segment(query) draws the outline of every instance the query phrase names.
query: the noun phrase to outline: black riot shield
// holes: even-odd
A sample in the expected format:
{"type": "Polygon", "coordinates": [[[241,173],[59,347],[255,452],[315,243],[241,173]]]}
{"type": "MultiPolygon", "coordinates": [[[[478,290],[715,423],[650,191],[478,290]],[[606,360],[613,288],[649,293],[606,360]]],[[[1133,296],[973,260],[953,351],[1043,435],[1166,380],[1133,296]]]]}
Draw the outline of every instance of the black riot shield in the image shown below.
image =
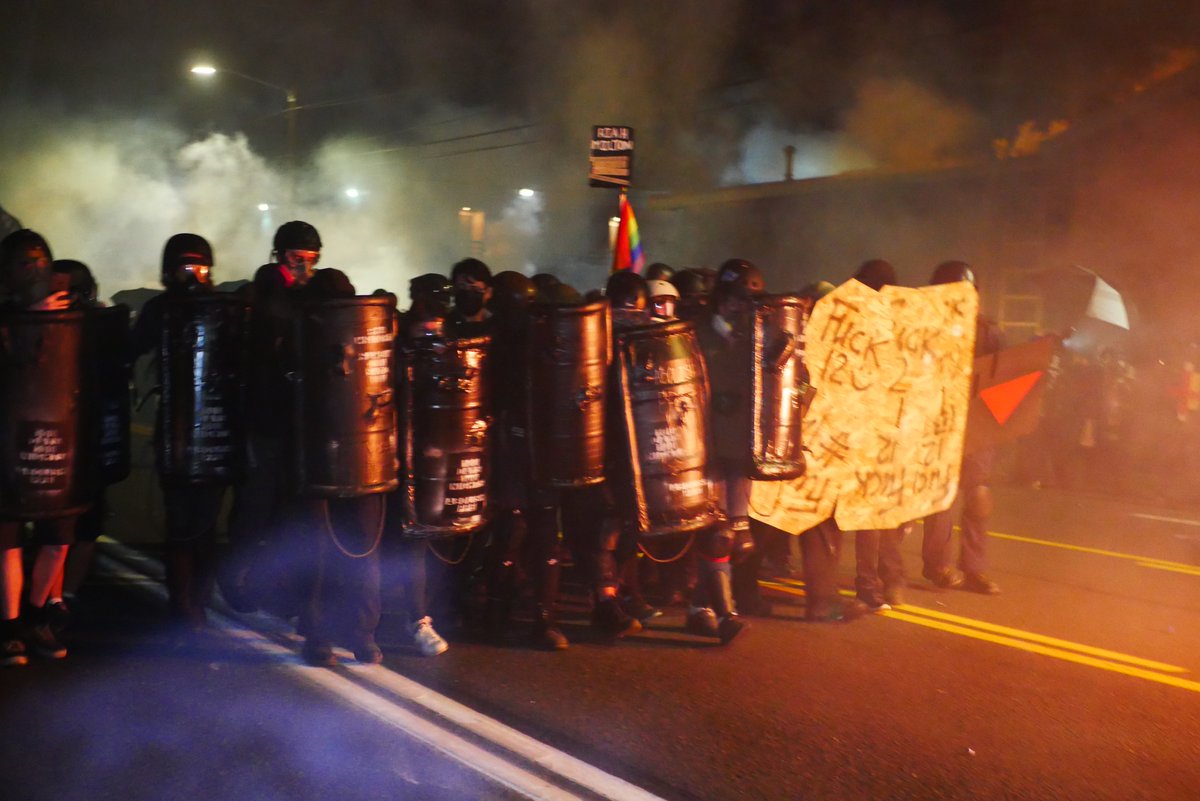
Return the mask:
{"type": "Polygon", "coordinates": [[[157,437],[159,475],[166,486],[232,484],[240,479],[244,465],[243,366],[246,305],[237,297],[220,292],[168,298],[164,304],[159,357],[160,402],[157,437]]]}
{"type": "Polygon", "coordinates": [[[299,487],[303,494],[327,498],[350,498],[389,492],[397,488],[397,421],[394,397],[394,354],[397,320],[394,296],[317,300],[305,304],[300,315],[298,341],[301,385],[297,397],[299,487]]]}
{"type": "Polygon", "coordinates": [[[692,531],[712,525],[721,518],[716,497],[706,477],[708,450],[708,381],[703,358],[691,322],[673,321],[636,327],[621,333],[617,342],[616,387],[623,445],[631,469],[623,479],[631,482],[631,492],[618,491],[616,495],[629,498],[635,508],[627,510],[627,518],[637,521],[640,536],[652,537],[692,531]]]}
{"type": "Polygon", "coordinates": [[[808,376],[804,360],[804,328],[807,316],[799,298],[781,295],[756,298],[748,366],[751,371],[752,407],[750,440],[752,444],[751,477],[760,480],[779,480],[796,478],[804,474],[805,466],[802,438],[802,418],[805,401],[809,393],[808,376]]]}
{"type": "Polygon", "coordinates": [[[130,308],[124,305],[86,309],[84,325],[84,379],[83,394],[84,460],[89,466],[91,489],[96,490],[122,480],[129,476],[131,464],[130,428],[131,410],[129,347],[130,308]]]}
{"type": "Polygon", "coordinates": [[[88,505],[79,446],[81,433],[82,348],[84,313],[80,311],[37,312],[16,311],[0,313],[0,516],[11,519],[34,520],[68,516],[82,512],[88,505]]]}
{"type": "Polygon", "coordinates": [[[401,463],[404,535],[416,537],[443,536],[474,533],[486,523],[491,421],[488,415],[488,386],[486,375],[490,336],[454,339],[430,338],[409,342],[400,350],[404,373],[402,382],[401,463]]]}
{"type": "Polygon", "coordinates": [[[538,304],[531,308],[527,379],[529,439],[534,483],[543,488],[564,488],[588,486],[604,481],[604,418],[611,336],[610,306],[606,301],[580,306],[538,304]]]}

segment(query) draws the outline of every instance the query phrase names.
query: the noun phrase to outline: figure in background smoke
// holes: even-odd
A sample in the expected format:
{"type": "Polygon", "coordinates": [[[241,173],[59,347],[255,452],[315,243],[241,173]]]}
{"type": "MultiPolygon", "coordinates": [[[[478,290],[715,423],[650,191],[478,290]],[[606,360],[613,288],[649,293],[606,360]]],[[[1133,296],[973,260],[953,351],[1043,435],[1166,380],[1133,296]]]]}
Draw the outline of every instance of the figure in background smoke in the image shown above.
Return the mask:
{"type": "MultiPolygon", "coordinates": [[[[165,567],[170,619],[194,635],[207,628],[206,608],[215,582],[215,552],[218,521],[227,489],[233,477],[215,481],[199,475],[181,475],[166,455],[176,443],[167,441],[176,435],[169,421],[179,405],[172,405],[175,395],[188,396],[182,406],[192,412],[211,397],[224,395],[214,386],[196,386],[195,371],[174,369],[200,342],[183,341],[179,334],[192,329],[204,331],[206,338],[231,336],[225,347],[241,353],[240,326],[234,331],[219,323],[209,328],[189,302],[194,298],[214,295],[212,272],[214,263],[211,245],[202,237],[193,233],[178,233],[169,238],[163,250],[160,275],[165,291],[149,300],[138,315],[131,337],[130,361],[156,350],[158,385],[163,394],[156,418],[155,433],[158,475],[165,509],[165,567]],[[177,377],[186,385],[176,386],[177,377]]],[[[185,437],[209,424],[202,413],[181,422],[185,437]]],[[[192,449],[200,443],[180,442],[180,450],[192,449]]],[[[234,402],[238,400],[221,397],[217,403],[234,402]]]]}
{"type": "Polygon", "coordinates": [[[0,207],[0,239],[6,237],[10,234],[21,229],[22,227],[19,221],[2,207],[0,207]]]}
{"type": "MultiPolygon", "coordinates": [[[[61,585],[61,578],[69,548],[74,539],[76,515],[65,514],[36,520],[33,524],[35,551],[28,587],[26,625],[22,628],[19,618],[26,581],[22,561],[22,538],[23,520],[0,517],[0,665],[15,666],[27,664],[26,642],[35,653],[46,658],[65,658],[68,649],[57,639],[51,625],[53,612],[48,603],[54,588],[61,585]]],[[[63,281],[57,283],[52,276],[52,258],[49,246],[40,235],[27,229],[20,229],[0,240],[0,312],[52,312],[68,310],[72,301],[63,281]]],[[[4,420],[6,430],[13,421],[4,420]]],[[[13,393],[12,389],[5,386],[5,393],[13,393]]],[[[65,354],[50,354],[61,359],[65,354]]]]}
{"type": "MultiPolygon", "coordinates": [[[[923,576],[938,588],[949,589],[960,588],[984,594],[998,594],[1001,588],[988,577],[987,538],[987,524],[992,511],[993,499],[989,484],[996,451],[990,447],[964,455],[960,475],[958,497],[953,508],[925,518],[922,550],[923,576]],[[960,577],[952,568],[952,531],[955,511],[961,504],[959,569],[963,572],[960,577]]],[[[1004,347],[998,326],[980,313],[976,322],[975,354],[977,358],[996,353],[1004,347]]],[[[975,278],[969,265],[961,261],[947,261],[936,267],[929,282],[934,285],[966,281],[974,284],[975,278]]]]}
{"type": "MultiPolygon", "coordinates": [[[[892,529],[869,529],[855,532],[856,572],[855,586],[857,598],[873,611],[885,611],[902,602],[906,581],[900,546],[905,534],[913,529],[910,522],[892,529]]],[[[864,261],[853,278],[876,291],[880,291],[883,287],[897,284],[894,266],[881,258],[864,261]]]]}

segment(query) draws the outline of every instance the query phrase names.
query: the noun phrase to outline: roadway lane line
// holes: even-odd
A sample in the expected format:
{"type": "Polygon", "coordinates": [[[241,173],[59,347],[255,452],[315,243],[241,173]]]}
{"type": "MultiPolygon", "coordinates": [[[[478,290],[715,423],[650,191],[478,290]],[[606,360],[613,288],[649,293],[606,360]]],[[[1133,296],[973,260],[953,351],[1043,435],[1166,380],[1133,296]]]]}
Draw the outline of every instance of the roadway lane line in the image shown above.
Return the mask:
{"type": "MultiPolygon", "coordinates": [[[[1189,672],[1184,668],[1073,642],[964,617],[904,604],[901,609],[876,613],[881,617],[890,618],[1062,660],[1081,664],[1193,691],[1200,692],[1200,683],[1167,674],[1189,672]]],[[[763,586],[793,595],[805,596],[804,590],[782,582],[760,581],[763,586]]],[[[841,594],[853,597],[854,592],[842,590],[841,594]]]]}
{"type": "Polygon", "coordinates": [[[1160,562],[1141,561],[1136,563],[1140,566],[1181,573],[1188,575],[1200,576],[1200,568],[1190,567],[1170,563],[1160,562]]]}
{"type": "Polygon", "coordinates": [[[1052,541],[1035,538],[989,531],[988,535],[997,538],[1070,550],[1128,560],[1140,563],[1152,563],[1156,566],[1167,566],[1178,569],[1182,572],[1191,571],[1200,571],[1200,567],[1193,565],[1165,560],[1147,556],[1137,555],[1090,547],[1052,541]]]}
{"type": "Polygon", "coordinates": [[[1131,513],[1130,516],[1136,518],[1161,522],[1177,523],[1177,524],[1200,527],[1200,520],[1163,516],[1144,513],[1131,513]]]}
{"type": "MultiPolygon", "coordinates": [[[[551,801],[571,801],[581,798],[472,743],[341,675],[339,670],[306,666],[299,658],[294,647],[285,646],[236,619],[209,608],[221,629],[254,649],[283,660],[284,667],[306,681],[316,685],[423,742],[465,766],[529,798],[551,801]]],[[[346,664],[339,667],[395,695],[416,704],[477,737],[518,756],[565,781],[611,801],[664,801],[658,796],[524,734],[382,666],[346,664]]],[[[153,579],[135,571],[130,562],[140,567],[158,567],[156,561],[111,540],[104,544],[121,554],[120,561],[104,553],[98,556],[111,574],[126,578],[153,579]]],[[[166,597],[165,587],[156,581],[143,581],[141,587],[163,601],[166,597]]]]}

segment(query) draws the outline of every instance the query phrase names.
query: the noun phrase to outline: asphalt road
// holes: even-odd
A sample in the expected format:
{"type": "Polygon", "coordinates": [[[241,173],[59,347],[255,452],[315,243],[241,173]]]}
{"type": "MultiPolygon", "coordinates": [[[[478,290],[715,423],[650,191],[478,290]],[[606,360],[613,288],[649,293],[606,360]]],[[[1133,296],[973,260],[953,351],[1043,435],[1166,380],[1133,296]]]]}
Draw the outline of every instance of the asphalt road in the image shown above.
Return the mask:
{"type": "MultiPolygon", "coordinates": [[[[581,797],[633,797],[633,786],[668,799],[940,798],[1196,799],[1200,785],[1200,513],[1146,507],[1108,497],[1029,490],[999,491],[991,544],[999,597],[935,591],[917,578],[903,608],[848,624],[806,625],[799,585],[773,582],[776,612],[726,649],[683,634],[682,610],[671,610],[639,636],[611,645],[595,638],[581,609],[567,614],[568,652],[553,654],[453,637],[449,653],[427,660],[402,647],[389,647],[384,667],[364,671],[348,663],[332,671],[299,666],[281,623],[256,615],[242,620],[261,635],[232,624],[201,651],[176,648],[155,621],[160,603],[134,575],[155,570],[140,561],[108,563],[88,589],[91,611],[77,628],[69,660],[0,673],[0,715],[6,734],[0,772],[21,798],[318,798],[517,797],[536,793],[520,782],[488,778],[504,768],[475,763],[420,727],[433,724],[540,779],[575,757],[604,772],[553,784],[581,797]],[[517,731],[492,739],[492,722],[445,710],[455,701],[517,731]],[[410,735],[392,705],[420,717],[410,735]],[[317,674],[343,680],[367,693],[332,686],[317,674]],[[426,697],[405,678],[436,692],[426,697]]],[[[118,504],[118,532],[134,542],[147,539],[144,524],[119,524],[153,509],[152,494],[134,488],[118,504]]],[[[919,576],[919,530],[905,546],[910,576],[919,576]]],[[[853,553],[843,555],[843,585],[850,586],[853,553]]]]}

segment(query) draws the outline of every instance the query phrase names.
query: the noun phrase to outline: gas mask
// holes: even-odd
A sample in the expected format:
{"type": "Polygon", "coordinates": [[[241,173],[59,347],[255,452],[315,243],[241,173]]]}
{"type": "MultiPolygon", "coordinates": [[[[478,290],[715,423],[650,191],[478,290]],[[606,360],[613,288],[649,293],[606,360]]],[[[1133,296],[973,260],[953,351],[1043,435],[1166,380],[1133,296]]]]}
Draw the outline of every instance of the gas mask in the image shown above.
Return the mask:
{"type": "Polygon", "coordinates": [[[282,253],[281,264],[288,270],[297,286],[304,286],[312,276],[314,269],[320,258],[320,252],[311,250],[289,249],[282,253]]]}
{"type": "Polygon", "coordinates": [[[472,317],[478,314],[483,310],[485,302],[485,293],[475,288],[457,288],[454,293],[454,308],[466,317],[472,317]]]}

